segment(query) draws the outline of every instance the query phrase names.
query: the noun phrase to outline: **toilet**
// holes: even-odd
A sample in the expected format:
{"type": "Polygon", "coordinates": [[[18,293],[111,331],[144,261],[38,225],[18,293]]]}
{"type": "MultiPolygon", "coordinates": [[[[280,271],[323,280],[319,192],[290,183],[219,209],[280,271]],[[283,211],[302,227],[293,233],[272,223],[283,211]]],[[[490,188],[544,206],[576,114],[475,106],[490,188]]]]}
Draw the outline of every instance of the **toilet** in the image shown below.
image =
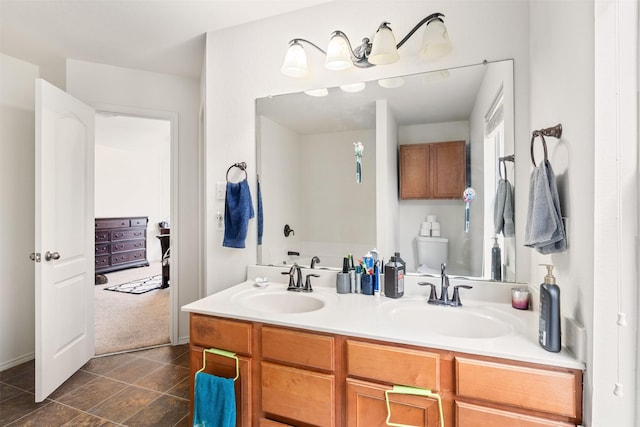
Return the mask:
{"type": "Polygon", "coordinates": [[[441,275],[441,264],[444,263],[446,264],[448,259],[448,238],[434,237],[416,236],[418,259],[418,266],[417,271],[420,273],[441,275]]]}

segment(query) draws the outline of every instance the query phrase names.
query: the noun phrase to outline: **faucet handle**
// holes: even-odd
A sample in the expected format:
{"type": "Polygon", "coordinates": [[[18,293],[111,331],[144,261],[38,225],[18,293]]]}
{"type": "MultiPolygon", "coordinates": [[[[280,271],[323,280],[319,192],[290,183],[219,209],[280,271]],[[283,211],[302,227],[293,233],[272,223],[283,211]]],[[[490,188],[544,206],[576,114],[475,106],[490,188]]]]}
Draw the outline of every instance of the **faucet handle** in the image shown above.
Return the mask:
{"type": "Polygon", "coordinates": [[[289,282],[287,290],[291,291],[292,290],[297,290],[297,288],[295,282],[294,273],[294,269],[293,267],[288,271],[290,272],[281,272],[282,275],[288,275],[289,277],[289,282]]]}
{"type": "Polygon", "coordinates": [[[470,289],[472,289],[472,286],[466,285],[455,285],[453,294],[452,303],[457,306],[463,305],[462,304],[459,295],[459,288],[470,289]]]}
{"type": "Polygon", "coordinates": [[[304,292],[312,292],[313,290],[311,284],[311,277],[320,277],[320,275],[316,274],[307,274],[306,276],[304,288],[301,290],[304,292]]]}
{"type": "Polygon", "coordinates": [[[423,286],[430,286],[431,288],[429,297],[429,301],[433,301],[437,299],[436,289],[436,285],[432,283],[426,282],[419,282],[418,285],[423,286]]]}

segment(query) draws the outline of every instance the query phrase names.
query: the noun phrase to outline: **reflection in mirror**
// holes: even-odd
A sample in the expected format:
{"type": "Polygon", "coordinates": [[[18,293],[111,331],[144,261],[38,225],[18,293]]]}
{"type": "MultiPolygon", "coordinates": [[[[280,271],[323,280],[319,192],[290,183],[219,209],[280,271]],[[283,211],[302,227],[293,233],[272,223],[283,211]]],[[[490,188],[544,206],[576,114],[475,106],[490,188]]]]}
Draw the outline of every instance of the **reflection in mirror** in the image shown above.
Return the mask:
{"type": "MultiPolygon", "coordinates": [[[[515,281],[515,237],[510,233],[512,216],[503,198],[495,202],[502,178],[514,188],[514,137],[513,60],[508,60],[368,82],[364,90],[354,93],[328,87],[326,97],[311,96],[302,92],[258,99],[256,106],[258,168],[264,215],[262,242],[258,247],[258,263],[266,265],[300,264],[308,266],[313,256],[318,256],[317,268],[341,268],[343,257],[350,253],[357,259],[375,247],[386,260],[398,250],[407,264],[407,271],[425,273],[423,251],[418,251],[418,241],[428,241],[427,222],[438,222],[441,239],[446,239],[447,272],[451,275],[491,280],[492,276],[492,251],[495,236],[501,253],[493,277],[508,281],[515,281]],[[475,190],[475,198],[465,201],[462,192],[453,199],[399,199],[399,145],[440,142],[445,141],[466,141],[466,186],[475,190]],[[356,142],[362,142],[363,150],[358,170],[354,148],[356,142]],[[285,237],[282,230],[286,223],[296,232],[285,237]],[[361,183],[355,179],[359,170],[361,183]]],[[[425,164],[423,173],[428,174],[429,166],[425,164]]]]}

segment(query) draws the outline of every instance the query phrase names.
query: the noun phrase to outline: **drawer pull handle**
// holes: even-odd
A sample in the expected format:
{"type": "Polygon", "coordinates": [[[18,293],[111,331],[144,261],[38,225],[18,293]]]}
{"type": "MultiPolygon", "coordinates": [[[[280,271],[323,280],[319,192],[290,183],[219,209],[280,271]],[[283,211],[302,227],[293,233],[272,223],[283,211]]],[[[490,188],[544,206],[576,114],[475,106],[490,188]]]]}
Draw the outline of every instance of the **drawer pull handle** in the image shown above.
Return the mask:
{"type": "Polygon", "coordinates": [[[438,403],[439,416],[440,420],[440,427],[444,427],[444,422],[441,399],[439,394],[431,392],[431,390],[413,387],[394,385],[392,390],[385,390],[385,396],[387,411],[386,425],[397,427],[420,427],[411,425],[394,423],[390,422],[391,412],[389,398],[389,394],[404,394],[422,396],[436,399],[438,403]]]}

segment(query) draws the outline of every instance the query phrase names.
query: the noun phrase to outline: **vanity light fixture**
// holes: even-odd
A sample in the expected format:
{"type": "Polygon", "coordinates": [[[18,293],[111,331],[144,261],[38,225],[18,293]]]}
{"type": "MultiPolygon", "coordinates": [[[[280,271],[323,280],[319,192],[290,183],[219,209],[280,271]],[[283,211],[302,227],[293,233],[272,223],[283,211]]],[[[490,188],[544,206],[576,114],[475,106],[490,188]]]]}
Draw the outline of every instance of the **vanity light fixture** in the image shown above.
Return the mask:
{"type": "Polygon", "coordinates": [[[343,70],[355,66],[359,68],[366,68],[378,65],[386,65],[396,62],[399,58],[398,49],[420,28],[426,23],[420,55],[427,59],[435,59],[443,56],[450,52],[452,48],[444,21],[442,13],[434,13],[422,19],[398,44],[388,22],[382,22],[373,38],[373,42],[368,38],[363,38],[362,43],[354,49],[345,33],[339,30],[333,32],[326,51],[306,39],[296,38],[291,40],[281,69],[282,73],[288,76],[298,78],[307,76],[309,72],[306,55],[302,43],[306,43],[326,55],[325,67],[330,70],[343,70]]]}
{"type": "Polygon", "coordinates": [[[340,89],[345,92],[350,93],[356,93],[361,91],[365,89],[367,83],[363,82],[358,82],[356,83],[340,85],[340,89]]]}

